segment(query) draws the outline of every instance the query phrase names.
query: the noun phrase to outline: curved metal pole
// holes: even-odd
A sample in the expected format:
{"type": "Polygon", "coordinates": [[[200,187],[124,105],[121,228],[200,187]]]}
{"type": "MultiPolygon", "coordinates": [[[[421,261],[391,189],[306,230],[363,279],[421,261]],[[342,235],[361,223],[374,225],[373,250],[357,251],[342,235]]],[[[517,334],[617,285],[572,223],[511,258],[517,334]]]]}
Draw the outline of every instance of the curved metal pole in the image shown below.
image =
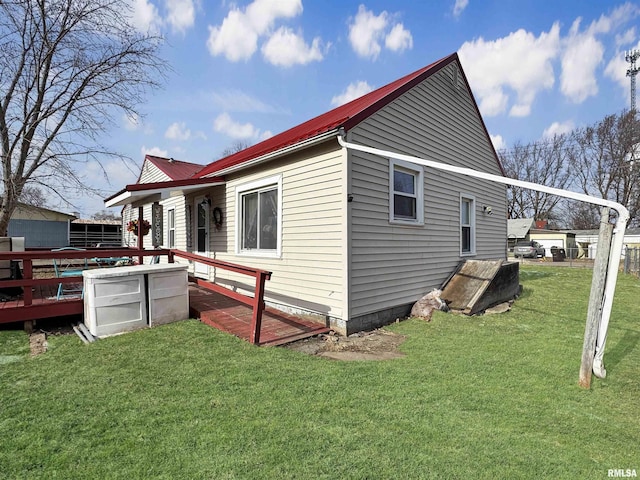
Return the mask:
{"type": "Polygon", "coordinates": [[[343,130],[337,136],[338,142],[342,147],[379,156],[403,160],[428,167],[458,174],[469,176],[499,183],[538,191],[588,203],[611,208],[617,212],[618,218],[614,229],[612,243],[609,258],[602,313],[596,344],[596,353],[593,370],[596,376],[603,378],[606,374],[602,361],[617,279],[619,265],[626,226],[629,219],[629,213],[625,206],[619,203],[604,199],[570,191],[487,173],[468,168],[455,166],[399,153],[356,144],[345,141],[343,130]]]}

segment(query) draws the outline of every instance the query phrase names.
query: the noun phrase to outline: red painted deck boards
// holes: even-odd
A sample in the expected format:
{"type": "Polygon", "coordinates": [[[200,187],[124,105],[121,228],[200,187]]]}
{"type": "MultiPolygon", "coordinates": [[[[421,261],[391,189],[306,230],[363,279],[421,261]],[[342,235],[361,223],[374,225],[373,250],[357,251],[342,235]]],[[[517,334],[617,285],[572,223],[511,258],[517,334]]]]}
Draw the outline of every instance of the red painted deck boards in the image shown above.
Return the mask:
{"type": "Polygon", "coordinates": [[[58,285],[42,285],[34,287],[32,293],[33,297],[31,306],[25,306],[22,296],[5,302],[0,302],[0,323],[7,323],[45,319],[60,316],[82,314],[84,309],[83,300],[78,296],[56,300],[56,296],[58,285]]]}
{"type": "MultiPolygon", "coordinates": [[[[250,307],[220,294],[199,287],[191,286],[189,294],[191,314],[206,324],[249,341],[251,334],[252,311],[250,307]]],[[[325,324],[308,318],[288,314],[272,308],[266,308],[263,313],[260,337],[260,345],[279,345],[327,332],[331,330],[325,324]]]]}

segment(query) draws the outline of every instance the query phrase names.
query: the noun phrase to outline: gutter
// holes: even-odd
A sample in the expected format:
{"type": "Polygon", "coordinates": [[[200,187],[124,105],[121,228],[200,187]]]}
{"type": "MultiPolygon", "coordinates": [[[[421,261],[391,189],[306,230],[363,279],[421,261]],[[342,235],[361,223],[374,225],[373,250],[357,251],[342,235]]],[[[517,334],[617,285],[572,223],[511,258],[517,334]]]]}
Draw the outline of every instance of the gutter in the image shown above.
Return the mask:
{"type": "Polygon", "coordinates": [[[210,173],[200,178],[208,178],[214,176],[221,176],[251,167],[271,160],[315,145],[323,142],[339,134],[338,128],[336,128],[329,131],[303,141],[257,157],[251,160],[210,173]]]}
{"type": "Polygon", "coordinates": [[[520,187],[568,198],[613,209],[618,213],[618,219],[614,228],[612,242],[609,256],[601,318],[596,343],[596,349],[593,367],[594,374],[601,379],[607,375],[603,365],[603,358],[608,328],[616,285],[626,226],[629,219],[629,213],[625,206],[619,203],[604,199],[574,192],[478,171],[468,168],[455,166],[403,154],[360,145],[345,141],[345,132],[341,131],[337,138],[341,147],[389,158],[393,158],[432,168],[491,181],[498,183],[520,187]]]}

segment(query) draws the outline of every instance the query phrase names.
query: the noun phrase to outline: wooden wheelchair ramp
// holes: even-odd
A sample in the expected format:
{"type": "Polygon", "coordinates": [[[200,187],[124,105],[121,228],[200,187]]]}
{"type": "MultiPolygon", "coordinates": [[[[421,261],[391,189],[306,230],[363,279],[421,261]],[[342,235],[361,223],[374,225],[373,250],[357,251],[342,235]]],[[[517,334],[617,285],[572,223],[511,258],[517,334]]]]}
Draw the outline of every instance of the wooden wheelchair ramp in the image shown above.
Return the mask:
{"type": "Polygon", "coordinates": [[[441,298],[446,301],[450,309],[469,315],[481,312],[490,307],[512,299],[519,293],[519,262],[505,262],[501,260],[467,260],[460,264],[457,270],[443,286],[441,298]]]}

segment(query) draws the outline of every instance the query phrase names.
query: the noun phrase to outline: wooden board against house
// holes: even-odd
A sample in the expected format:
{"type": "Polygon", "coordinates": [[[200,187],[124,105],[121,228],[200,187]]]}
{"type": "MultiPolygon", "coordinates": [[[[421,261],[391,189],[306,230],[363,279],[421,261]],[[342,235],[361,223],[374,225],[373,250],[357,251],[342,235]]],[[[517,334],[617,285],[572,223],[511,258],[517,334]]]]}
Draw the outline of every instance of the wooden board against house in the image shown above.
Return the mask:
{"type": "Polygon", "coordinates": [[[515,262],[504,262],[500,260],[466,260],[444,286],[441,298],[446,301],[450,309],[460,311],[466,314],[471,315],[484,310],[489,307],[509,300],[515,297],[519,290],[519,265],[515,262]]]}

